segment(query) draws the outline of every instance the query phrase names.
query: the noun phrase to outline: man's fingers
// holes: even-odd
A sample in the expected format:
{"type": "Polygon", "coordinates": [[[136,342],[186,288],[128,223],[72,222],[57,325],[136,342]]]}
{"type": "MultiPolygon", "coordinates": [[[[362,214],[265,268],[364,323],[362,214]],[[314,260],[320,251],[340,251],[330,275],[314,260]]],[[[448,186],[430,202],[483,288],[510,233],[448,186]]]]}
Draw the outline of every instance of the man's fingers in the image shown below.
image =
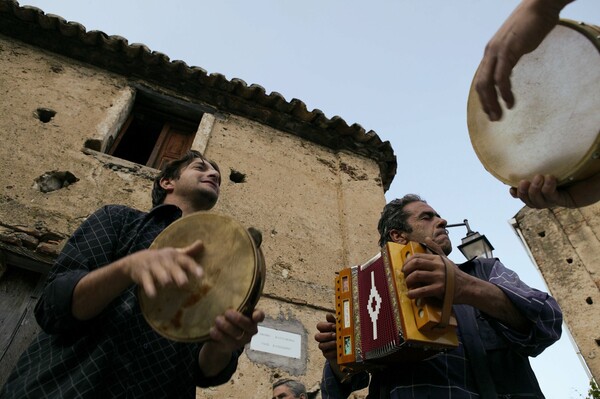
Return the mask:
{"type": "Polygon", "coordinates": [[[165,286],[174,280],[169,269],[169,263],[164,260],[165,259],[160,259],[157,264],[153,264],[149,267],[148,271],[151,276],[155,282],[162,286],[165,286]]]}
{"type": "Polygon", "coordinates": [[[434,262],[440,258],[437,254],[425,253],[416,253],[411,255],[402,267],[402,271],[406,278],[412,273],[418,270],[432,271],[436,268],[434,262]]]}
{"type": "Polygon", "coordinates": [[[528,206],[533,207],[530,200],[529,195],[529,191],[531,184],[531,182],[527,180],[521,180],[518,185],[516,189],[516,194],[518,198],[522,201],[528,206]]]}
{"type": "Polygon", "coordinates": [[[324,322],[318,322],[317,325],[317,329],[322,333],[329,334],[336,331],[336,320],[334,315],[330,313],[326,313],[326,321],[324,322]]]}
{"type": "MultiPolygon", "coordinates": [[[[516,62],[512,56],[504,55],[506,56],[499,56],[497,60],[496,67],[494,73],[494,82],[502,98],[506,104],[507,108],[511,109],[514,105],[515,100],[513,95],[510,77],[516,62]]],[[[499,103],[498,106],[501,117],[502,112],[499,103]]]]}
{"type": "Polygon", "coordinates": [[[535,175],[531,181],[525,180],[520,181],[517,187],[512,187],[509,192],[513,197],[519,199],[531,208],[542,209],[557,206],[571,207],[575,206],[573,201],[568,191],[558,187],[558,182],[555,176],[549,175],[535,175]]]}
{"type": "Polygon", "coordinates": [[[547,205],[547,201],[542,191],[542,188],[544,184],[544,177],[540,175],[535,175],[531,181],[525,180],[520,181],[516,190],[516,194],[518,198],[530,208],[542,208],[547,205]]]}
{"type": "Polygon", "coordinates": [[[145,273],[141,276],[140,286],[141,285],[144,290],[145,294],[149,297],[152,298],[156,296],[156,289],[152,278],[149,274],[145,273]]]}
{"type": "Polygon", "coordinates": [[[531,182],[530,187],[529,185],[528,195],[530,203],[535,207],[543,206],[546,201],[542,192],[542,188],[544,183],[544,177],[540,175],[536,175],[531,182]]]}
{"type": "Polygon", "coordinates": [[[557,188],[557,180],[554,176],[546,175],[541,189],[542,194],[546,200],[556,204],[560,199],[560,194],[557,188]]]}
{"type": "Polygon", "coordinates": [[[171,268],[170,272],[171,276],[171,279],[180,287],[181,287],[188,283],[189,279],[188,276],[184,270],[180,268],[171,268]]]}
{"type": "Polygon", "coordinates": [[[496,57],[488,55],[489,50],[486,48],[486,53],[477,71],[475,79],[475,89],[477,93],[483,110],[492,121],[500,119],[501,113],[501,108],[498,101],[494,78],[494,73],[497,61],[496,57]]]}
{"type": "Polygon", "coordinates": [[[336,319],[334,315],[330,313],[327,313],[326,316],[326,320],[331,323],[336,323],[336,319]]]}
{"type": "MultiPolygon", "coordinates": [[[[177,252],[184,256],[178,256],[176,259],[177,264],[185,270],[200,279],[203,275],[203,270],[198,264],[196,260],[197,258],[204,249],[204,245],[201,240],[197,240],[188,246],[183,248],[177,248],[177,252]]],[[[185,284],[186,280],[183,284],[185,284]]]]}
{"type": "Polygon", "coordinates": [[[257,324],[265,320],[265,314],[262,310],[256,309],[255,309],[252,314],[252,321],[257,324]]]}
{"type": "Polygon", "coordinates": [[[150,269],[158,282],[163,286],[167,285],[174,282],[180,287],[188,283],[189,279],[188,273],[200,278],[202,276],[203,272],[202,268],[190,257],[182,252],[178,251],[165,257],[161,257],[158,262],[152,265],[150,269]]]}
{"type": "Polygon", "coordinates": [[[202,240],[196,240],[191,244],[186,247],[176,249],[179,251],[193,258],[197,255],[198,255],[203,251],[204,247],[202,240]]]}
{"type": "Polygon", "coordinates": [[[328,333],[335,332],[335,324],[334,324],[330,322],[319,322],[317,325],[317,330],[321,332],[322,333],[328,333]]]}

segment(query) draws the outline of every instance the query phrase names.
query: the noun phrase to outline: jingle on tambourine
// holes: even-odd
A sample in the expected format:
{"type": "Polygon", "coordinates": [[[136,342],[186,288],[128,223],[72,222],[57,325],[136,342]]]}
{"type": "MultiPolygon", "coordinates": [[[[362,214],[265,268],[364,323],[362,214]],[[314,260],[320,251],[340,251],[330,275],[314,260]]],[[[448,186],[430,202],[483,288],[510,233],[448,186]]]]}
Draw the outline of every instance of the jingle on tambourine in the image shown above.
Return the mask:
{"type": "Polygon", "coordinates": [[[530,180],[537,174],[556,176],[559,186],[584,179],[600,171],[600,40],[600,27],[562,19],[535,51],[522,57],[512,71],[511,82],[516,101],[513,109],[504,111],[501,121],[491,122],[483,111],[475,87],[471,86],[467,108],[467,123],[472,145],[479,159],[488,172],[504,183],[516,187],[521,179],[530,180]]]}
{"type": "Polygon", "coordinates": [[[190,277],[190,281],[184,287],[170,286],[159,289],[155,297],[149,298],[141,288],[138,292],[139,301],[143,315],[152,328],[165,337],[176,341],[189,342],[200,342],[208,339],[209,330],[216,317],[231,308],[250,315],[260,297],[264,285],[265,265],[262,251],[246,228],[230,217],[208,212],[197,212],[180,219],[173,223],[157,236],[150,248],[160,248],[169,247],[182,248],[190,245],[198,239],[203,242],[204,248],[195,259],[202,267],[205,272],[201,278],[190,277]]]}

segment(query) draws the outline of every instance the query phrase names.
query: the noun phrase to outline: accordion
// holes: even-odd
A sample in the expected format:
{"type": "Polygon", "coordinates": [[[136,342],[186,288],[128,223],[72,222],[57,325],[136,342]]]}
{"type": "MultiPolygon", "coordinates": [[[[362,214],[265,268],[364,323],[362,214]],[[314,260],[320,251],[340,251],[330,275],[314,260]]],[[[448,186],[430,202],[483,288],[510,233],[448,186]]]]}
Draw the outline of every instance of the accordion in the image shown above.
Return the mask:
{"type": "Polygon", "coordinates": [[[406,245],[388,242],[377,255],[362,265],[346,268],[340,271],[335,280],[336,306],[336,328],[337,362],[343,372],[350,372],[373,368],[395,362],[424,360],[450,348],[458,347],[456,319],[452,313],[447,324],[440,323],[442,317],[441,304],[433,298],[411,300],[407,295],[408,290],[401,269],[408,258],[415,253],[426,253],[425,247],[417,243],[410,242],[406,245]]]}

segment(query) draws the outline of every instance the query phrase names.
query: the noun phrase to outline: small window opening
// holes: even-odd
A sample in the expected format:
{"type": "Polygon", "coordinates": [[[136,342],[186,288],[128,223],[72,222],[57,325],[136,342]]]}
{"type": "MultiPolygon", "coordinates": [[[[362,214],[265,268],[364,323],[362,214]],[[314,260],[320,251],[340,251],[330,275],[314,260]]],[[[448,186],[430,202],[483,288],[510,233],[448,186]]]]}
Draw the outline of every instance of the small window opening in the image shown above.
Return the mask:
{"type": "Polygon", "coordinates": [[[108,154],[133,162],[154,168],[160,169],[167,163],[180,157],[191,148],[202,115],[195,118],[183,117],[163,109],[160,105],[153,104],[146,99],[145,101],[136,101],[132,111],[108,151],[108,154]]]}

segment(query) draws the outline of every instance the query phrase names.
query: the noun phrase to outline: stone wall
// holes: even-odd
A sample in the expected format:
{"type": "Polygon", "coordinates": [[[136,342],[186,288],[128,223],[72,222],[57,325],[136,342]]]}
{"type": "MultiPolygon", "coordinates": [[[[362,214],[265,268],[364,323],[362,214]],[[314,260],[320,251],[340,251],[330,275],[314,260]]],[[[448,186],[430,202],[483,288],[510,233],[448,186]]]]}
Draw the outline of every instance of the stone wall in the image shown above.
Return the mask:
{"type": "Polygon", "coordinates": [[[516,216],[516,227],[522,236],[534,259],[551,293],[558,301],[563,311],[565,320],[586,363],[596,381],[600,380],[600,261],[600,204],[595,204],[590,206],[578,209],[555,208],[551,210],[535,210],[525,207],[516,216]]]}
{"type": "MultiPolygon", "coordinates": [[[[295,376],[314,391],[318,389],[323,359],[313,339],[316,323],[333,309],[333,278],[339,268],[367,260],[377,252],[376,223],[385,201],[379,166],[376,161],[344,150],[334,150],[212,106],[219,110],[205,144],[205,155],[219,163],[223,175],[222,196],[214,211],[231,215],[247,226],[254,226],[262,231],[267,274],[263,296],[257,305],[267,312],[266,326],[300,335],[303,349],[302,364],[248,350],[242,357],[238,371],[232,380],[223,386],[198,391],[198,398],[239,398],[241,392],[257,392],[252,397],[270,398],[272,382],[281,377],[295,376]]],[[[114,130],[114,125],[133,89],[132,83],[154,87],[139,79],[127,78],[0,36],[0,166],[4,173],[0,174],[0,250],[9,257],[4,267],[25,267],[44,273],[66,239],[88,215],[104,204],[119,203],[145,210],[149,209],[151,184],[156,171],[85,148],[86,143],[96,143],[114,130]]],[[[178,94],[155,88],[179,98],[178,94]]]]}

